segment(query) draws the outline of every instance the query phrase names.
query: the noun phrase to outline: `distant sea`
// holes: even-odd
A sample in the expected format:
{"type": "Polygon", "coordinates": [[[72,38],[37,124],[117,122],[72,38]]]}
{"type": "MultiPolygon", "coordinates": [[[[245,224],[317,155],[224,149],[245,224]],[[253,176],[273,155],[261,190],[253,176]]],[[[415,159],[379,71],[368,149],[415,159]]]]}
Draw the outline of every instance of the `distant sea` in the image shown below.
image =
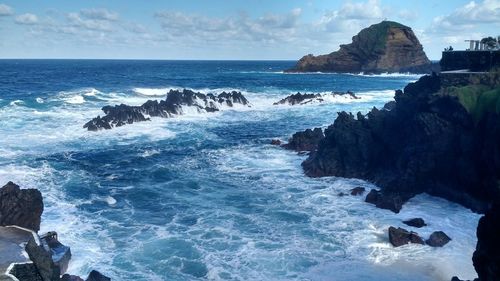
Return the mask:
{"type": "Polygon", "coordinates": [[[476,243],[475,230],[479,216],[460,206],[428,195],[419,195],[408,202],[398,215],[363,202],[364,196],[337,196],[359,185],[369,189],[377,187],[361,180],[330,177],[317,179],[304,177],[300,164],[306,157],[269,144],[274,137],[285,140],[295,132],[314,127],[326,127],[334,121],[339,111],[367,113],[373,107],[381,108],[386,102],[393,100],[394,91],[417,79],[420,75],[400,74],[372,75],[352,74],[285,74],[281,71],[294,65],[293,61],[144,61],[122,60],[0,60],[0,185],[10,180],[26,188],[39,188],[44,196],[45,207],[41,231],[56,230],[62,242],[72,247],[73,258],[69,271],[84,276],[94,268],[117,280],[367,280],[402,281],[449,280],[455,274],[466,280],[476,276],[470,259],[476,243]],[[120,104],[139,105],[150,99],[163,99],[169,90],[184,88],[206,93],[240,90],[252,104],[251,108],[229,109],[215,113],[191,114],[169,119],[160,118],[99,132],[88,132],[81,127],[84,123],[101,113],[102,106],[120,104]],[[437,230],[444,230],[453,240],[443,248],[414,245],[394,248],[388,243],[387,229],[390,225],[406,227],[400,221],[422,216],[430,226],[417,230],[424,237],[437,230]],[[292,93],[324,93],[351,90],[362,99],[356,100],[335,100],[302,106],[272,105],[277,101],[292,93]]]}

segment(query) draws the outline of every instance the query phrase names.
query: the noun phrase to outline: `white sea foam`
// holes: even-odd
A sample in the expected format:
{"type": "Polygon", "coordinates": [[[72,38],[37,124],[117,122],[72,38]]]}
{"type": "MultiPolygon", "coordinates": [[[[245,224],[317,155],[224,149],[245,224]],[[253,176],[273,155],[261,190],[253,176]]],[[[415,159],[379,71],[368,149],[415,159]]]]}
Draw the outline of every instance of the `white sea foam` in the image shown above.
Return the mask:
{"type": "Polygon", "coordinates": [[[39,97],[36,98],[37,103],[44,103],[44,99],[39,97]]]}
{"type": "Polygon", "coordinates": [[[71,104],[81,104],[85,103],[85,100],[83,96],[79,95],[74,95],[76,96],[73,96],[65,98],[65,102],[71,104]]]}
{"type": "Polygon", "coordinates": [[[15,100],[13,102],[12,100],[9,104],[11,105],[9,106],[15,106],[24,105],[24,101],[22,100],[15,100]]]}

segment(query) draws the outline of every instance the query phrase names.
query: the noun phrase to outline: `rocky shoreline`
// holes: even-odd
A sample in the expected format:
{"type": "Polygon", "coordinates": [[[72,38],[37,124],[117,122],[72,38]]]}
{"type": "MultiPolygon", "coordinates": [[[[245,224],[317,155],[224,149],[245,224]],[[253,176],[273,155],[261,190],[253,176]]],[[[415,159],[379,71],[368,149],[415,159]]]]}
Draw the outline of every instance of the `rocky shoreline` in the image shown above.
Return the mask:
{"type": "MultiPolygon", "coordinates": [[[[394,102],[384,110],[374,108],[367,114],[340,112],[332,125],[325,129],[315,128],[315,134],[311,134],[312,130],[296,133],[283,147],[294,150],[309,150],[309,156],[302,164],[305,174],[312,177],[334,176],[363,179],[378,185],[382,190],[371,190],[364,201],[398,213],[405,202],[417,194],[424,192],[456,202],[477,212],[487,214],[480,220],[477,233],[478,241],[473,260],[480,281],[500,280],[500,218],[500,185],[500,116],[497,103],[500,98],[500,72],[494,71],[485,74],[481,81],[471,80],[465,85],[441,85],[442,77],[435,74],[424,76],[414,83],[408,84],[403,91],[397,89],[394,102]]],[[[389,230],[393,237],[403,237],[405,242],[424,243],[411,232],[395,228],[389,230]]],[[[437,245],[449,239],[445,233],[435,232],[429,243],[437,245]]]]}
{"type": "MultiPolygon", "coordinates": [[[[1,260],[8,260],[10,255],[21,255],[26,256],[30,259],[25,262],[14,262],[7,268],[6,272],[0,272],[0,280],[27,281],[84,281],[78,276],[72,275],[65,273],[69,262],[71,258],[71,252],[69,247],[65,246],[59,242],[56,232],[49,232],[45,234],[38,234],[41,222],[41,216],[43,212],[43,200],[40,191],[36,189],[22,189],[14,183],[9,182],[0,188],[0,231],[0,242],[12,240],[13,234],[23,241],[20,245],[12,246],[11,251],[0,253],[1,260]],[[12,229],[18,229],[17,232],[7,231],[1,228],[12,229]]],[[[92,270],[85,281],[109,281],[112,280],[96,270],[92,270]]]]}

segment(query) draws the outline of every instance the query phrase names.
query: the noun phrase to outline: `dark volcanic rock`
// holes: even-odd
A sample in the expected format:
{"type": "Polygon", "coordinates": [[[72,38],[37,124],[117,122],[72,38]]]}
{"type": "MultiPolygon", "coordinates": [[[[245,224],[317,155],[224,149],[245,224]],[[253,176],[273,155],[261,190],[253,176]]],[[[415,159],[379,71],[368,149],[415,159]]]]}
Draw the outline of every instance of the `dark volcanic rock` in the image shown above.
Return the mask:
{"type": "Polygon", "coordinates": [[[61,281],[84,281],[81,277],[73,275],[65,274],[61,277],[61,281]]]}
{"type": "Polygon", "coordinates": [[[317,149],[318,143],[325,137],[321,128],[314,128],[314,130],[308,129],[302,132],[298,132],[294,134],[287,144],[283,145],[284,148],[297,151],[313,151],[317,149]]]}
{"type": "Polygon", "coordinates": [[[43,248],[43,246],[37,244],[33,238],[31,238],[25,247],[25,250],[33,264],[34,264],[43,280],[59,280],[61,273],[60,268],[53,262],[51,253],[50,253],[43,248]]]}
{"type": "Polygon", "coordinates": [[[99,115],[82,126],[90,131],[96,131],[102,129],[108,129],[138,122],[147,121],[152,117],[160,117],[167,118],[183,114],[185,107],[193,107],[200,112],[212,112],[219,111],[221,106],[225,106],[232,107],[236,104],[250,106],[248,100],[239,92],[234,91],[229,93],[223,92],[216,96],[212,94],[204,94],[185,89],[182,91],[172,90],[167,93],[167,98],[159,102],[150,100],[139,106],[131,106],[123,104],[112,106],[106,106],[101,109],[106,115],[102,117],[99,115]]]}
{"type": "MultiPolygon", "coordinates": [[[[385,197],[401,198],[402,204],[414,195],[424,192],[459,203],[476,211],[484,212],[490,202],[500,197],[497,183],[500,178],[500,123],[498,114],[488,113],[476,123],[456,97],[437,93],[441,89],[440,77],[435,75],[421,77],[417,82],[408,84],[403,91],[396,91],[395,97],[396,105],[391,111],[374,109],[365,116],[358,113],[356,119],[351,113],[341,112],[333,124],[324,131],[325,137],[320,141],[317,151],[313,152],[302,164],[306,174],[313,177],[330,176],[366,179],[382,188],[384,197],[373,193],[369,201],[381,207],[385,197]]],[[[396,208],[388,208],[394,210],[399,209],[397,201],[396,208]]]]}
{"type": "Polygon", "coordinates": [[[271,141],[271,145],[281,145],[282,144],[281,140],[277,139],[272,139],[271,141]]]}
{"type": "Polygon", "coordinates": [[[291,72],[311,72],[324,71],[322,72],[357,73],[361,72],[370,73],[393,72],[405,72],[430,73],[431,69],[431,63],[423,50],[422,46],[413,32],[411,28],[395,22],[387,21],[383,21],[360,31],[357,35],[352,38],[352,43],[340,46],[339,50],[326,55],[315,56],[311,55],[305,56],[299,60],[296,66],[288,71],[291,72]]]}
{"type": "Polygon", "coordinates": [[[420,244],[424,244],[423,240],[417,233],[408,231],[402,228],[396,228],[391,226],[388,231],[389,235],[389,240],[392,245],[396,247],[397,247],[411,243],[420,244]]]}
{"type": "Polygon", "coordinates": [[[20,189],[19,186],[11,182],[9,182],[0,189],[0,226],[15,225],[27,228],[36,231],[38,231],[40,227],[41,215],[43,211],[43,202],[41,194],[37,189],[20,189]]]}
{"type": "Polygon", "coordinates": [[[500,280],[500,206],[497,202],[479,221],[477,232],[477,239],[478,239],[475,251],[472,258],[474,266],[480,280],[483,281],[489,281],[500,280]]]}
{"type": "Polygon", "coordinates": [[[353,93],[349,91],[347,92],[333,92],[329,94],[302,94],[299,92],[295,94],[289,96],[279,101],[274,103],[274,105],[286,104],[289,105],[303,105],[315,102],[324,102],[326,98],[344,97],[350,99],[360,99],[353,93]]]}
{"type": "Polygon", "coordinates": [[[437,232],[433,232],[430,236],[429,239],[426,240],[426,244],[433,247],[441,247],[445,245],[450,241],[451,241],[451,238],[447,236],[444,232],[440,231],[435,231],[437,232]]]}
{"type": "Polygon", "coordinates": [[[423,227],[427,225],[422,218],[414,218],[409,220],[403,221],[403,223],[409,226],[410,226],[414,227],[419,228],[423,227]]]}
{"type": "Polygon", "coordinates": [[[87,281],[109,281],[112,280],[108,277],[107,277],[99,272],[95,270],[92,270],[86,280],[87,281]]]}
{"type": "Polygon", "coordinates": [[[365,188],[363,187],[356,187],[352,189],[351,190],[350,194],[354,196],[362,195],[365,191],[365,188]]]}
{"type": "MultiPolygon", "coordinates": [[[[33,263],[19,263],[14,265],[9,273],[10,274],[16,277],[18,280],[23,281],[44,281],[40,275],[37,269],[33,263]]],[[[9,278],[5,279],[8,280],[12,280],[9,278]]]]}
{"type": "Polygon", "coordinates": [[[397,213],[401,210],[404,200],[402,196],[396,193],[386,193],[372,189],[366,197],[365,202],[373,204],[377,207],[383,209],[387,209],[397,213]]]}

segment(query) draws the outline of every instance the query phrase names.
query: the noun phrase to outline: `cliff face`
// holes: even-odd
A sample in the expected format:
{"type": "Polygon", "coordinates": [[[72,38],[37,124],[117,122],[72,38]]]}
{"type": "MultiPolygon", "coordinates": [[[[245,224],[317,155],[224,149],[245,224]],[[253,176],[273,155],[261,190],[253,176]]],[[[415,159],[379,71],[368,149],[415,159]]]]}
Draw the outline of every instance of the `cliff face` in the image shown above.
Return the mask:
{"type": "Polygon", "coordinates": [[[404,201],[421,192],[443,197],[480,212],[486,211],[490,203],[499,198],[498,180],[500,179],[500,126],[498,110],[500,92],[497,85],[472,85],[461,88],[442,89],[440,76],[423,76],[420,80],[405,87],[404,92],[398,90],[395,97],[396,103],[392,110],[379,110],[374,108],[366,117],[358,113],[357,119],[351,114],[342,112],[331,126],[325,130],[325,138],[319,143],[317,151],[312,153],[303,165],[306,174],[313,177],[326,176],[335,176],[361,178],[374,182],[382,188],[384,193],[392,196],[397,195],[404,201]]]}
{"type": "Polygon", "coordinates": [[[339,50],[330,54],[317,56],[309,55],[305,56],[299,60],[296,66],[288,71],[291,72],[313,72],[320,71],[324,72],[355,73],[361,72],[370,73],[397,72],[407,72],[426,73],[431,70],[431,63],[423,50],[422,46],[413,32],[411,28],[395,22],[387,21],[383,21],[360,31],[357,35],[352,38],[352,43],[345,45],[341,45],[339,50]]]}

